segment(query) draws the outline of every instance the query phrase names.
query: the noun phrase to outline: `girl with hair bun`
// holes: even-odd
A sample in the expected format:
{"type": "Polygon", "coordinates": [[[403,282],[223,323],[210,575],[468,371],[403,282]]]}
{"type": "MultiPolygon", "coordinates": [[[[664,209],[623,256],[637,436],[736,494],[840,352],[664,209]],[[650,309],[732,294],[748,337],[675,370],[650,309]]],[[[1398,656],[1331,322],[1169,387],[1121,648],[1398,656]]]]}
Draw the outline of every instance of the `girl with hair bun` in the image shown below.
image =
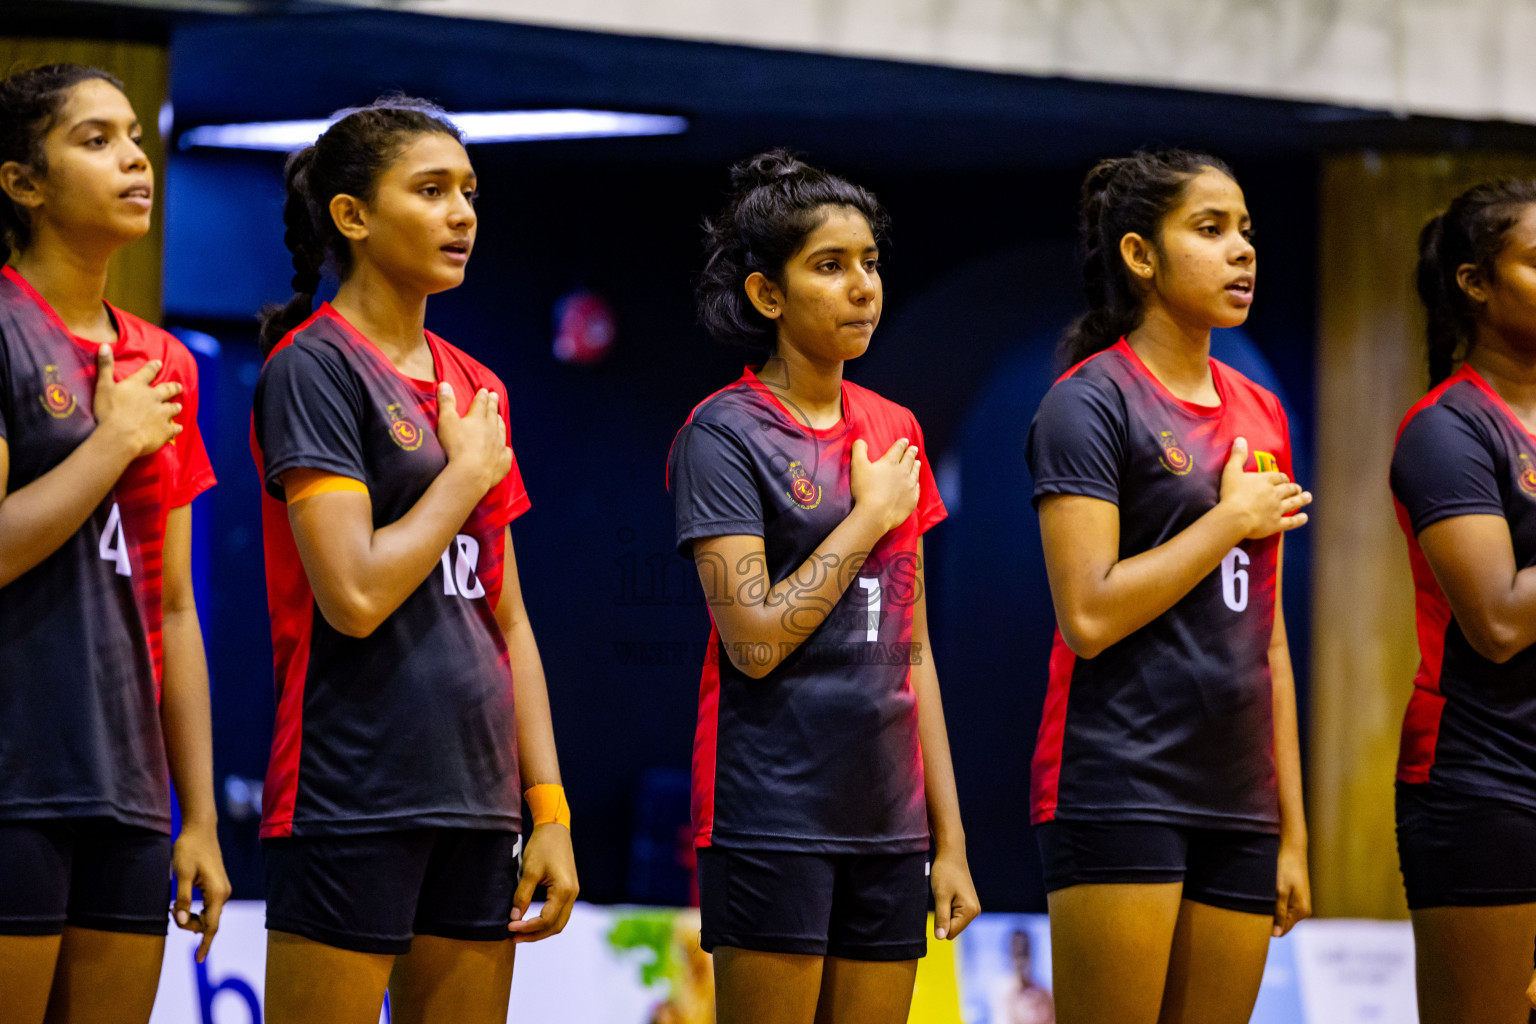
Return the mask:
{"type": "Polygon", "coordinates": [[[456,130],[429,104],[396,96],[347,113],[288,163],[284,215],[297,295],[263,315],[262,340],[266,358],[255,396],[252,449],[266,489],[263,516],[278,698],[277,721],[263,798],[268,930],[266,1014],[269,1021],[376,1022],[387,987],[396,1021],[505,1022],[516,941],[535,941],[563,929],[578,885],[543,670],[522,597],[508,524],[529,508],[503,419],[507,390],[491,371],[424,328],[427,298],[461,284],[476,237],[476,176],[456,130]],[[335,299],[311,310],[326,269],[340,279],[335,299]],[[548,898],[539,917],[523,919],[536,886],[548,886],[548,898]],[[532,808],[533,832],[522,852],[522,797],[532,808]]]}
{"type": "Polygon", "coordinates": [[[1256,257],[1244,195],[1227,166],[1210,156],[1170,150],[1101,161],[1083,185],[1081,216],[1088,311],[1063,336],[1067,371],[1045,396],[1029,433],[1027,452],[1057,623],[1046,703],[1033,763],[1032,808],[1048,891],[1057,1020],[1064,1024],[1234,1024],[1250,1019],[1271,938],[1310,913],[1294,685],[1280,598],[1283,533],[1304,524],[1309,495],[1293,482],[1286,415],[1274,396],[1210,357],[1210,331],[1244,323],[1253,297],[1256,257]]]}
{"type": "Polygon", "coordinates": [[[207,670],[192,587],[190,502],[215,481],[196,423],[197,377],[193,355],[173,336],[104,302],[109,257],[149,230],[155,186],[138,119],[119,84],[102,70],[55,63],[0,80],[0,439],[0,878],[0,1018],[8,1022],[141,1022],[149,1019],[160,976],[174,868],[176,924],[204,935],[196,957],[205,957],[230,890],[216,838],[207,670]],[[182,830],[172,845],[171,780],[181,808],[182,830]],[[202,912],[191,909],[194,884],[204,893],[202,912]]]}
{"type": "Polygon", "coordinates": [[[1405,718],[1397,777],[1397,842],[1415,934],[1419,1015],[1424,1024],[1524,1024],[1530,1008],[1522,996],[1536,927],[1536,646],[1536,398],[1536,181],[1511,179],[1480,184],[1459,196],[1421,232],[1417,284],[1426,312],[1431,389],[1401,424],[1390,469],[1397,517],[1408,542],[1414,581],[1421,662],[1405,718]]]}
{"type": "Polygon", "coordinates": [[[716,339],[751,349],[762,361],[695,408],[673,443],[668,466],[680,553],[695,560],[712,616],[712,634],[702,680],[693,763],[693,815],[704,949],[713,951],[720,1024],[896,1024],[907,1020],[917,959],[924,954],[930,836],[936,938],[955,938],[980,910],[968,867],[936,671],[928,641],[921,535],[947,515],[928,464],[920,456],[922,433],[911,412],[844,379],[844,363],[865,353],[884,307],[878,248],[887,217],[871,192],[776,150],[735,166],[727,207],[705,224],[707,263],[697,291],[700,320],[716,339]]]}

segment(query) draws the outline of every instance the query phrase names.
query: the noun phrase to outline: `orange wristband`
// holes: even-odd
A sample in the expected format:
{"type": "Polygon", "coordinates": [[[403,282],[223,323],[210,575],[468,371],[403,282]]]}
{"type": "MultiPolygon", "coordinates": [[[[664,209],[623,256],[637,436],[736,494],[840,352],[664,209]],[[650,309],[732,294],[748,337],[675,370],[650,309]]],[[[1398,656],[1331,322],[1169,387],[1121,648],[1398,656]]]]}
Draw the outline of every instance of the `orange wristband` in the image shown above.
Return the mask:
{"type": "Polygon", "coordinates": [[[530,787],[524,794],[533,815],[533,822],[535,826],[548,823],[557,823],[570,828],[571,814],[563,786],[555,784],[541,784],[530,787]]]}

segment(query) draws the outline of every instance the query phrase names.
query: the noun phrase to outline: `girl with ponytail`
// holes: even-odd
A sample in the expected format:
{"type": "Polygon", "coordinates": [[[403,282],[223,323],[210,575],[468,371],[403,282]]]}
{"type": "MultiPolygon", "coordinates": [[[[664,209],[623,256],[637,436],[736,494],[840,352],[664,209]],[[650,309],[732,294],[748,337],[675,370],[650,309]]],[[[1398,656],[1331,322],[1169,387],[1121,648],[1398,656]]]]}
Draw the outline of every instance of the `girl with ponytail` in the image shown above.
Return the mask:
{"type": "Polygon", "coordinates": [[[1058,629],[1049,666],[1048,694],[1033,762],[1032,809],[1049,895],[1057,1020],[1065,1024],[1235,1024],[1248,1020],[1257,995],[1271,935],[1282,935],[1310,912],[1294,684],[1280,600],[1283,533],[1304,524],[1309,495],[1292,480],[1286,415],[1274,396],[1210,357],[1210,331],[1244,323],[1253,297],[1256,264],[1247,204],[1229,168],[1213,157],[1171,150],[1099,162],[1084,181],[1081,214],[1088,310],[1065,334],[1061,352],[1070,368],[1042,400],[1026,446],[1058,629]]]}
{"type": "Polygon", "coordinates": [[[196,423],[197,377],[193,355],[171,335],[103,301],[109,257],[149,230],[155,189],[138,119],[116,80],[95,68],[60,64],[33,68],[0,81],[0,408],[0,876],[0,1017],[7,1021],[144,1022],[151,1016],[166,939],[170,873],[176,874],[174,914],[178,926],[204,934],[197,958],[207,955],[229,888],[216,839],[207,672],[191,580],[191,500],[215,482],[196,423]],[[182,830],[173,845],[170,782],[181,806],[182,830]],[[192,911],[193,885],[203,891],[203,910],[192,911]]]}
{"type": "Polygon", "coordinates": [[[1421,232],[1416,285],[1425,307],[1431,390],[1406,416],[1399,430],[1390,476],[1399,521],[1410,548],[1422,659],[1404,722],[1397,780],[1397,829],[1400,858],[1415,935],[1419,1015],[1424,1024],[1525,1024],[1530,1007],[1522,996],[1536,927],[1536,570],[1536,250],[1536,181],[1511,179],[1480,184],[1459,196],[1421,232]]]}
{"type": "Polygon", "coordinates": [[[922,534],[946,517],[912,412],[844,379],[844,364],[866,352],[884,307],[878,248],[887,218],[869,191],[775,150],[732,168],[732,194],[722,212],[704,224],[707,260],[698,291],[699,319],[717,339],[753,350],[761,362],[695,408],[673,443],[668,466],[680,553],[695,560],[711,611],[712,631],[702,682],[693,764],[693,824],[698,863],[703,948],[713,951],[720,1024],[896,1024],[907,1021],[917,961],[925,953],[925,909],[931,884],[937,939],[955,938],[980,910],[969,872],[937,677],[928,644],[922,534]]]}
{"type": "Polygon", "coordinates": [[[521,591],[508,524],[530,507],[508,440],[505,387],[491,371],[424,328],[427,298],[461,284],[476,237],[476,175],[457,133],[437,107],[393,96],[345,114],[287,165],[286,240],[295,267],[293,299],[263,315],[264,366],[254,399],[253,452],[266,489],[263,512],[279,710],[263,801],[268,930],[266,1018],[276,1024],[304,1021],[374,1024],[388,988],[396,1020],[501,1022],[507,1015],[515,941],[535,941],[563,929],[578,885],[543,671],[521,591]],[[340,281],[334,301],[312,308],[323,271],[340,281]],[[549,888],[540,917],[523,919],[537,885],[549,888]],[[523,796],[533,812],[531,836],[522,850],[523,796]]]}

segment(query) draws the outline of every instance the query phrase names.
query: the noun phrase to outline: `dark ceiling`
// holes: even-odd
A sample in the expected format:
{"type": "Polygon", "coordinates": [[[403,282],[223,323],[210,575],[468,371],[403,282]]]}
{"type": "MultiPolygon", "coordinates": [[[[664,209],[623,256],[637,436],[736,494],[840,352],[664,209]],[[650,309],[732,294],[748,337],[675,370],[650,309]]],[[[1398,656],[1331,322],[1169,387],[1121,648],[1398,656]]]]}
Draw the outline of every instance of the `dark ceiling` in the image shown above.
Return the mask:
{"type": "MultiPolygon", "coordinates": [[[[172,47],[173,95],[178,130],[203,123],[319,116],[394,89],[428,97],[457,110],[579,106],[681,113],[694,127],[685,137],[604,143],[606,156],[718,162],[779,138],[793,138],[825,160],[887,161],[895,170],[1078,167],[1102,154],[1151,143],[1207,147],[1236,159],[1294,158],[1340,148],[1536,150],[1536,126],[1391,115],[1385,112],[1181,90],[1031,77],[903,63],[343,8],[321,3],[244,3],[245,15],[212,15],[59,0],[0,6],[8,33],[60,33],[168,39],[172,47]]],[[[579,155],[588,143],[544,143],[545,156],[579,155]]]]}

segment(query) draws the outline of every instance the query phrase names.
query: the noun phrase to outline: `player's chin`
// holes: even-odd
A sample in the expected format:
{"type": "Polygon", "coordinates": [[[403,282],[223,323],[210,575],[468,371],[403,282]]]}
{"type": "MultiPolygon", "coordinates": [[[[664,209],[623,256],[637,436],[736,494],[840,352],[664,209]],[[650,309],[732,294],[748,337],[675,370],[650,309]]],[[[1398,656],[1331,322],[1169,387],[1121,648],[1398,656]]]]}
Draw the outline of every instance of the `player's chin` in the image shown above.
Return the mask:
{"type": "Polygon", "coordinates": [[[1248,318],[1251,308],[1250,304],[1234,302],[1225,293],[1210,311],[1210,320],[1213,328],[1231,328],[1243,325],[1248,318]]]}
{"type": "Polygon", "coordinates": [[[435,267],[432,273],[426,276],[427,294],[435,294],[456,288],[463,284],[466,276],[466,267],[461,266],[435,267]]]}
{"type": "Polygon", "coordinates": [[[859,358],[867,352],[870,346],[873,326],[866,328],[841,332],[841,336],[837,340],[836,349],[838,358],[844,361],[859,358]]]}
{"type": "Polygon", "coordinates": [[[116,245],[123,245],[138,240],[148,233],[152,224],[152,211],[148,209],[122,209],[123,204],[119,203],[118,207],[107,212],[100,218],[99,227],[103,233],[113,235],[112,241],[116,245]]]}

